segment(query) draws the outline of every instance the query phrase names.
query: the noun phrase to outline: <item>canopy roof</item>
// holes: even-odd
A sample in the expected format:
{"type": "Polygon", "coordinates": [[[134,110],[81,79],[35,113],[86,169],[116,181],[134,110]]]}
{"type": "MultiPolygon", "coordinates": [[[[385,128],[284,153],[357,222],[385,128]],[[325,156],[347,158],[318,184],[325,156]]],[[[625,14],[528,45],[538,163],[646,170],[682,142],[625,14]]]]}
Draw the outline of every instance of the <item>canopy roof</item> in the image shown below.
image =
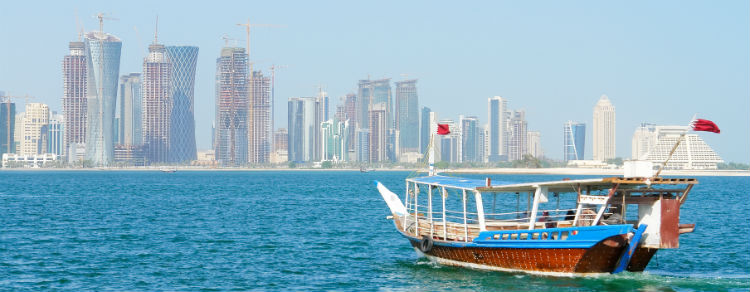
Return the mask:
{"type": "Polygon", "coordinates": [[[571,180],[520,183],[499,181],[492,181],[489,187],[485,180],[456,177],[438,176],[425,176],[407,179],[407,181],[430,185],[469,190],[476,190],[482,192],[533,192],[539,187],[547,187],[550,192],[574,192],[579,187],[595,190],[607,189],[611,188],[616,184],[620,184],[620,189],[656,185],[683,185],[698,184],[697,180],[692,178],[633,178],[613,177],[571,180]]]}

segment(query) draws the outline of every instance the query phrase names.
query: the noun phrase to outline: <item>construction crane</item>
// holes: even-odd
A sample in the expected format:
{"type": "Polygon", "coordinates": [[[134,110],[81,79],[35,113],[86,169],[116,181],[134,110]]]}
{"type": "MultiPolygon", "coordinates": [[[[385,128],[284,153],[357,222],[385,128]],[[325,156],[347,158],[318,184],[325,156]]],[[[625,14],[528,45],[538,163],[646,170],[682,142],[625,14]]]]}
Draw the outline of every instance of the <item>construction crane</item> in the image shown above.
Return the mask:
{"type": "Polygon", "coordinates": [[[275,142],[273,138],[273,132],[275,131],[274,124],[274,112],[275,106],[274,108],[275,96],[275,74],[276,70],[281,69],[288,68],[288,65],[278,65],[272,64],[269,68],[271,72],[271,101],[270,126],[271,132],[269,137],[271,137],[271,150],[275,145],[272,144],[275,142]]]}
{"type": "Polygon", "coordinates": [[[25,108],[28,104],[28,100],[35,98],[27,94],[23,96],[4,95],[0,96],[0,103],[5,103],[7,112],[6,117],[6,136],[7,134],[6,141],[6,151],[10,152],[12,148],[11,142],[11,126],[10,116],[12,99],[24,99],[25,102],[24,105],[25,108]]]}

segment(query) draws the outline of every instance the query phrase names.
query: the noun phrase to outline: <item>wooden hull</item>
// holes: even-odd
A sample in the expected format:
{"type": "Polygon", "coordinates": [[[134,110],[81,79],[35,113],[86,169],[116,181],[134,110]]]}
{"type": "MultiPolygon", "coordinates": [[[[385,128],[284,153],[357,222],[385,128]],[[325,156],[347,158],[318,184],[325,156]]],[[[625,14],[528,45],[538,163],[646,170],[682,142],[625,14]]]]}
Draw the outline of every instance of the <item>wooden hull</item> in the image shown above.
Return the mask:
{"type": "MultiPolygon", "coordinates": [[[[547,274],[574,274],[611,273],[615,268],[619,259],[627,245],[627,235],[616,235],[605,239],[589,248],[510,248],[488,247],[461,247],[436,241],[429,251],[423,252],[425,256],[441,264],[491,270],[533,272],[547,274]]],[[[652,252],[640,251],[637,262],[630,264],[636,271],[642,271],[656,250],[652,252]]],[[[420,239],[409,238],[411,245],[421,252],[419,247],[420,239]]]]}

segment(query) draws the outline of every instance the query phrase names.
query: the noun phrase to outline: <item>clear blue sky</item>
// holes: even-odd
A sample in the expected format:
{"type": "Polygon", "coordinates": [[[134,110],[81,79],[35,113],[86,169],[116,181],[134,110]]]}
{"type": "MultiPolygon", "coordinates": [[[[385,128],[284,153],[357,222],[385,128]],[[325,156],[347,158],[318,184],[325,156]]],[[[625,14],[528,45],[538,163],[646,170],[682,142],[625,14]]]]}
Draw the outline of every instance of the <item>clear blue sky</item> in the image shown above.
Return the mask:
{"type": "Polygon", "coordinates": [[[750,6],[747,1],[493,1],[470,3],[423,1],[236,1],[203,1],[197,3],[170,1],[5,1],[0,9],[0,89],[15,95],[30,94],[59,112],[62,103],[61,59],[67,52],[67,43],[76,39],[76,13],[87,30],[98,29],[94,14],[103,11],[120,20],[105,22],[105,30],[124,39],[120,73],[140,72],[148,44],[153,39],[154,19],[159,14],[159,41],[168,45],[195,45],[200,47],[196,89],[196,128],[199,149],[209,148],[210,129],[214,116],[214,66],[226,33],[244,47],[244,30],[235,24],[250,18],[251,22],[284,25],[280,28],[256,28],[252,35],[252,59],[265,71],[272,64],[289,66],[277,73],[275,111],[277,128],[286,126],[286,101],[291,96],[313,96],[323,84],[335,103],[347,92],[355,92],[358,79],[390,77],[395,80],[417,77],[420,102],[438,112],[440,117],[457,119],[459,114],[478,116],[485,124],[488,97],[498,95],[508,98],[511,109],[525,109],[530,130],[541,130],[543,147],[548,157],[562,158],[562,124],[569,119],[587,123],[586,157],[591,157],[591,131],[592,109],[601,94],[607,94],[617,109],[617,156],[630,157],[632,131],[642,122],[662,124],[687,124],[694,113],[718,123],[722,134],[699,133],[726,161],[750,162],[750,6]]]}

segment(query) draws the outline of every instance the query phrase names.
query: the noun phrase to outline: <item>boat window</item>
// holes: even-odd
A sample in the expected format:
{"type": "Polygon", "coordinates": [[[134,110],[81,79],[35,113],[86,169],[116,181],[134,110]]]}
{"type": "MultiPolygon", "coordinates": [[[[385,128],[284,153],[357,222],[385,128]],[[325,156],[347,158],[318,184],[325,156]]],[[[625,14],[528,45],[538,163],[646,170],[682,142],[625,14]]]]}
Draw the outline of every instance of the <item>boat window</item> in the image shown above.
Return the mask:
{"type": "Polygon", "coordinates": [[[553,240],[557,240],[558,238],[558,232],[553,232],[552,231],[551,236],[553,240]]]}
{"type": "Polygon", "coordinates": [[[528,238],[528,233],[522,233],[521,235],[520,233],[520,238],[518,239],[524,240],[528,238]]]}
{"type": "Polygon", "coordinates": [[[502,237],[503,240],[507,240],[509,238],[509,234],[505,233],[507,234],[503,234],[502,237]]]}
{"type": "Polygon", "coordinates": [[[542,239],[544,240],[548,239],[548,233],[546,232],[542,232],[542,239]]]}
{"type": "Polygon", "coordinates": [[[562,231],[560,237],[561,240],[566,240],[568,237],[568,231],[562,231]]]}
{"type": "Polygon", "coordinates": [[[538,240],[539,238],[539,233],[533,233],[532,235],[532,239],[534,240],[538,240]]]}
{"type": "Polygon", "coordinates": [[[515,240],[518,239],[518,234],[514,233],[515,234],[511,234],[510,238],[511,240],[515,240]]]}
{"type": "Polygon", "coordinates": [[[496,239],[500,239],[500,234],[494,234],[493,238],[496,239]]]}

